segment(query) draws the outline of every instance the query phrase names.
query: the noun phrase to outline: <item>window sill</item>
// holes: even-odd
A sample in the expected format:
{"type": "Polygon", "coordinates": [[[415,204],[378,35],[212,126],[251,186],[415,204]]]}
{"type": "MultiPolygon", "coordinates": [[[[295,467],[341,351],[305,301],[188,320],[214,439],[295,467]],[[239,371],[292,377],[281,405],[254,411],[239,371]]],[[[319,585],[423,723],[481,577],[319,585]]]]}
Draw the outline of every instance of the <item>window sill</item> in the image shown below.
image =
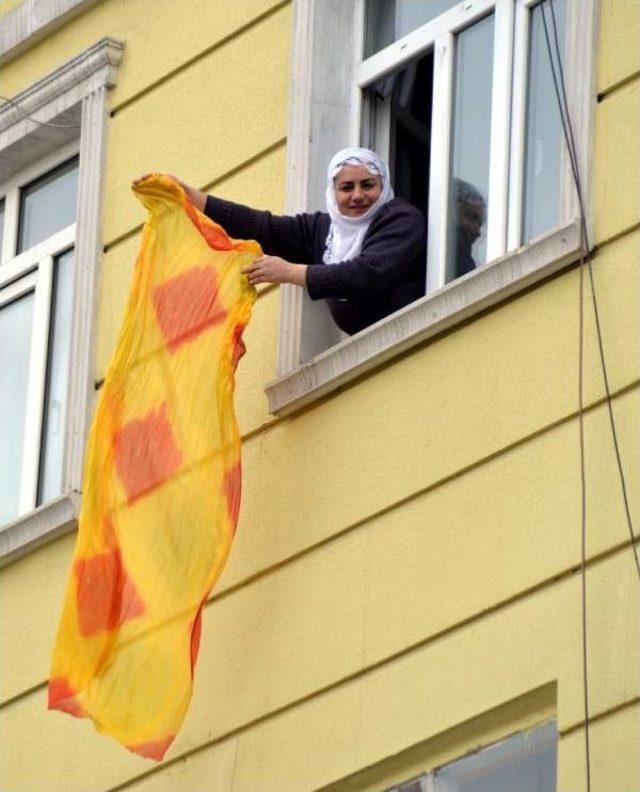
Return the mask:
{"type": "Polygon", "coordinates": [[[430,294],[322,353],[308,363],[269,383],[265,387],[271,413],[280,416],[289,415],[411,348],[498,303],[574,261],[581,255],[580,223],[575,221],[554,230],[512,253],[500,258],[430,294]]]}
{"type": "Polygon", "coordinates": [[[0,529],[0,567],[6,566],[31,552],[35,549],[75,530],[80,507],[81,497],[78,493],[71,492],[25,514],[0,529]]]}

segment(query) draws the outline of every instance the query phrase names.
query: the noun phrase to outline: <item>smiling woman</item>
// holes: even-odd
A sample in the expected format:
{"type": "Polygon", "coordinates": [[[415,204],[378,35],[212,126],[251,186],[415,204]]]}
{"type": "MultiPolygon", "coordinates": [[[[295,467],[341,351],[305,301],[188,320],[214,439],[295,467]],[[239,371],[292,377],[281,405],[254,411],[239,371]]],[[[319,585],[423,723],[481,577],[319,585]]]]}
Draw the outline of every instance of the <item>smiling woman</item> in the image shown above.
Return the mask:
{"type": "Polygon", "coordinates": [[[246,273],[251,283],[290,283],[306,289],[312,300],[325,299],[338,328],[352,335],[424,295],[426,229],[425,222],[419,210],[393,195],[386,163],[373,151],[360,147],[339,150],[329,164],[327,173],[326,212],[303,213],[292,216],[277,216],[208,195],[180,182],[194,206],[222,225],[232,237],[256,239],[266,254],[247,268],[246,273]]]}

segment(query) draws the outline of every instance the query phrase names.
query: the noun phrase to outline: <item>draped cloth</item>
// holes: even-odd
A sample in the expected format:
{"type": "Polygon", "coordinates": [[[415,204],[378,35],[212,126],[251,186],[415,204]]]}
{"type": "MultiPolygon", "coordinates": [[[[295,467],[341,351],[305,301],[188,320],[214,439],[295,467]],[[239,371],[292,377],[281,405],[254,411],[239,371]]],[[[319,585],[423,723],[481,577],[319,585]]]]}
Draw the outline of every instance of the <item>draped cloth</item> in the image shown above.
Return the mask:
{"type": "Polygon", "coordinates": [[[99,399],[87,446],[79,531],[54,650],[49,685],[49,708],[92,719],[98,731],[108,734],[134,752],[157,760],[161,759],[181,726],[191,698],[193,673],[199,646],[202,607],[229,554],[240,506],[240,438],[233,407],[234,371],[245,349],[241,336],[255,301],[255,291],[240,271],[262,253],[257,242],[231,240],[223,229],[192,207],[181,187],[167,177],[153,175],[133,188],[148,213],[123,326],[99,399]]]}

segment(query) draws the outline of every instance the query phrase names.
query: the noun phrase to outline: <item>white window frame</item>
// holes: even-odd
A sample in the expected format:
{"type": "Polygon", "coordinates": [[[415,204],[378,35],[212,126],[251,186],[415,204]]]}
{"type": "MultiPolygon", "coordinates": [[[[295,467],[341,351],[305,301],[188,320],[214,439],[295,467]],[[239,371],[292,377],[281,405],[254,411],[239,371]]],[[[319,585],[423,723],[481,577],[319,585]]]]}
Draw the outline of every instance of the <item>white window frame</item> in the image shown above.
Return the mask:
{"type": "Polygon", "coordinates": [[[42,161],[32,165],[0,187],[0,194],[5,200],[5,216],[3,245],[0,269],[0,307],[30,292],[34,291],[34,302],[29,360],[22,471],[20,484],[19,515],[25,514],[36,506],[40,466],[40,458],[50,330],[50,313],[55,259],[75,245],[76,226],[74,222],[37,244],[16,255],[12,255],[17,247],[21,190],[36,179],[46,174],[78,154],[79,146],[76,141],[42,161]]]}
{"type": "MultiPolygon", "coordinates": [[[[77,151],[79,162],[76,222],[0,267],[0,283],[8,290],[10,280],[20,285],[29,268],[34,274],[35,301],[28,412],[31,417],[41,414],[46,370],[46,350],[43,339],[47,334],[54,255],[75,246],[71,359],[68,387],[66,432],[61,497],[34,509],[37,474],[40,421],[34,422],[26,441],[23,480],[27,482],[21,495],[21,508],[29,510],[12,522],[0,527],[0,565],[6,564],[75,527],[82,481],[83,455],[95,384],[93,355],[97,284],[102,253],[101,222],[106,136],[109,113],[107,91],[116,84],[117,67],[122,57],[123,44],[116,39],[104,38],[12,98],[14,102],[0,105],[0,185],[8,189],[4,215],[8,229],[13,229],[18,208],[17,185],[48,170],[47,166],[67,159],[77,151]],[[41,122],[50,122],[59,126],[45,126],[27,118],[25,114],[41,122]]],[[[12,230],[3,244],[6,259],[15,250],[12,230]]]]}
{"type": "MultiPolygon", "coordinates": [[[[578,259],[581,251],[579,210],[568,172],[568,156],[563,169],[562,223],[518,249],[520,207],[508,195],[522,192],[529,10],[540,0],[465,0],[367,59],[361,59],[365,0],[346,5],[339,0],[294,0],[292,63],[296,64],[291,86],[287,160],[287,212],[321,209],[318,186],[324,183],[324,167],[338,145],[328,139],[327,128],[354,145],[360,143],[363,111],[362,89],[433,47],[439,78],[434,84],[427,283],[427,296],[318,354],[304,347],[317,312],[299,287],[281,286],[280,332],[278,378],[265,386],[272,414],[287,415],[421,342],[499,302],[578,259]],[[453,85],[454,35],[494,9],[496,16],[491,138],[492,144],[489,197],[488,264],[450,283],[444,285],[448,178],[450,157],[449,116],[453,85]],[[330,59],[339,51],[353,51],[351,67],[336,69],[330,59]],[[343,82],[351,86],[350,101],[345,109],[343,82]],[[504,35],[513,25],[514,35],[504,35]],[[330,37],[331,48],[323,42],[330,37]]],[[[594,0],[568,0],[565,67],[568,97],[587,212],[587,227],[592,229],[591,150],[596,89],[595,58],[598,1],[594,0]]],[[[321,319],[314,322],[320,336],[323,332],[321,319]]]]}

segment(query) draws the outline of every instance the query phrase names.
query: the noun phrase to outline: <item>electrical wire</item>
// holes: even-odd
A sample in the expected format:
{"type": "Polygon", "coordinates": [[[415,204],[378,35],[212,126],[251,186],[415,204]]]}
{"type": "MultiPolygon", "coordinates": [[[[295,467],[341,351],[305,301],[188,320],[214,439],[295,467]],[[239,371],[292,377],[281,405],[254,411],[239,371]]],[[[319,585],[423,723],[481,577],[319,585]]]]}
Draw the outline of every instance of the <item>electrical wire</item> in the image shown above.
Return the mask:
{"type": "Polygon", "coordinates": [[[24,111],[17,102],[10,98],[0,95],[0,100],[16,108],[24,118],[32,122],[41,126],[60,128],[79,129],[81,125],[77,124],[58,124],[50,122],[46,122],[40,121],[31,116],[24,111]]]}
{"type": "MultiPolygon", "coordinates": [[[[587,792],[591,792],[590,718],[589,705],[588,640],[586,567],[586,481],[584,415],[584,272],[585,254],[581,252],[579,271],[578,392],[581,505],[581,605],[583,684],[583,702],[585,725],[585,755],[587,792]]],[[[551,72],[565,140],[567,146],[579,203],[581,223],[581,251],[589,251],[585,216],[581,193],[577,159],[572,135],[568,131],[571,127],[567,106],[563,100],[565,94],[560,92],[549,35],[545,10],[547,0],[543,0],[540,5],[551,72]]],[[[555,54],[560,65],[560,53],[558,47],[555,54]]],[[[553,0],[548,1],[553,9],[553,0]]]]}
{"type": "Polygon", "coordinates": [[[558,78],[552,63],[552,70],[554,85],[563,123],[563,129],[569,153],[580,210],[582,235],[585,243],[584,248],[590,282],[598,347],[612,437],[623,499],[625,514],[638,574],[640,581],[640,558],[637,545],[638,539],[634,530],[629,501],[628,492],[621,455],[615,417],[613,412],[611,392],[604,348],[603,336],[597,299],[586,221],[586,215],[578,165],[574,134],[569,114],[562,60],[558,38],[557,23],[553,0],[546,0],[541,5],[542,16],[550,59],[551,61],[551,47],[549,39],[545,11],[546,1],[550,4],[554,42],[558,64],[558,78]]]}
{"type": "Polygon", "coordinates": [[[588,642],[586,570],[586,488],[584,422],[584,267],[586,259],[590,282],[599,353],[609,415],[612,437],[621,486],[627,522],[638,573],[640,580],[640,564],[629,504],[628,496],[612,405],[593,271],[586,221],[586,217],[575,142],[568,105],[561,52],[558,37],[558,28],[553,0],[548,0],[550,8],[555,51],[558,67],[558,75],[555,68],[545,10],[546,0],[542,0],[541,11],[547,49],[564,136],[568,151],[580,210],[581,228],[581,248],[585,252],[581,255],[579,285],[579,383],[578,387],[579,409],[579,433],[581,472],[581,571],[582,593],[582,643],[584,694],[586,771],[587,791],[591,791],[591,768],[589,730],[588,642]]]}

